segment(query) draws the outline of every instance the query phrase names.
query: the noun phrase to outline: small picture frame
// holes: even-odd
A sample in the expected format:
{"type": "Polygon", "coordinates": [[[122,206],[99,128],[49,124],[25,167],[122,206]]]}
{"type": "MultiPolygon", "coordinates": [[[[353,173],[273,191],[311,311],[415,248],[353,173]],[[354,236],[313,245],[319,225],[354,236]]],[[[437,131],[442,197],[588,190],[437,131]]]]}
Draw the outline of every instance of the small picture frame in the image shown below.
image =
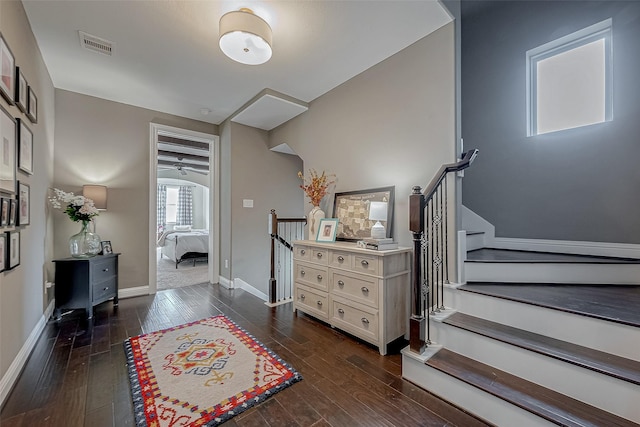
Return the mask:
{"type": "Polygon", "coordinates": [[[28,84],[26,79],[20,67],[16,66],[16,75],[17,81],[15,87],[15,104],[23,113],[27,113],[28,97],[28,84]]]}
{"type": "Polygon", "coordinates": [[[4,271],[6,270],[7,262],[7,237],[5,233],[1,233],[0,236],[0,272],[4,271]]]}
{"type": "Polygon", "coordinates": [[[1,198],[0,201],[0,227],[5,227],[8,225],[9,217],[9,211],[10,207],[9,200],[8,198],[1,198]]]}
{"type": "Polygon", "coordinates": [[[31,86],[28,86],[28,96],[27,115],[33,124],[37,123],[37,98],[31,86]]]}
{"type": "Polygon", "coordinates": [[[111,254],[113,253],[112,246],[110,241],[101,241],[102,254],[105,255],[111,254]]]}
{"type": "Polygon", "coordinates": [[[334,242],[336,238],[336,234],[338,223],[338,218],[325,218],[320,220],[317,233],[316,240],[318,242],[334,242]]]}
{"type": "Polygon", "coordinates": [[[16,187],[16,133],[16,121],[0,104],[0,191],[10,194],[14,194],[16,187]]]}
{"type": "Polygon", "coordinates": [[[15,58],[2,34],[0,34],[0,93],[11,106],[15,102],[13,101],[15,92],[15,73],[16,69],[15,62],[15,58]]]}
{"type": "Polygon", "coordinates": [[[17,225],[22,226],[30,224],[30,186],[22,182],[18,182],[18,186],[17,191],[18,195],[17,204],[18,208],[17,221],[17,225]]]}
{"type": "Polygon", "coordinates": [[[17,211],[17,203],[16,199],[12,198],[10,199],[9,200],[9,210],[8,208],[9,213],[8,226],[13,227],[16,225],[17,211]]]}
{"type": "Polygon", "coordinates": [[[33,134],[24,121],[25,120],[17,119],[18,137],[18,168],[23,172],[30,175],[33,174],[33,134]]]}
{"type": "Polygon", "coordinates": [[[8,242],[7,249],[8,253],[7,258],[7,269],[10,270],[16,268],[20,263],[20,231],[11,231],[6,233],[8,242]]]}

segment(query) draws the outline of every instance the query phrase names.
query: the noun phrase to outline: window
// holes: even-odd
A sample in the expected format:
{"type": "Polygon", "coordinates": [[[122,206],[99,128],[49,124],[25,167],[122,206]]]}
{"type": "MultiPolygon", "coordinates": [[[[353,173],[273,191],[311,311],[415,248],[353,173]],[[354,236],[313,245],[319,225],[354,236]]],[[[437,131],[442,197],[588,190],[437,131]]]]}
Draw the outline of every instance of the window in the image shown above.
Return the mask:
{"type": "Polygon", "coordinates": [[[611,36],[612,20],[609,19],[526,52],[527,70],[527,100],[528,136],[531,136],[610,121],[612,116],[612,85],[611,36]]]}
{"type": "Polygon", "coordinates": [[[178,198],[178,194],[179,190],[178,187],[167,187],[166,208],[166,223],[177,223],[178,198]]]}

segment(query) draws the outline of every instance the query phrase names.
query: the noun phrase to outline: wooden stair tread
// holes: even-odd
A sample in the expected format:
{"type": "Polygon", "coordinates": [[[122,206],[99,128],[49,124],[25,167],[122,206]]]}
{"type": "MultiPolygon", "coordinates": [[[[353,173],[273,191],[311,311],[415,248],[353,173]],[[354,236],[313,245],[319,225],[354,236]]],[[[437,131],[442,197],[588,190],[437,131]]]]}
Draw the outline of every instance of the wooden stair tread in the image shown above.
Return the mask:
{"type": "Polygon", "coordinates": [[[460,290],[519,302],[562,311],[636,327],[640,327],[640,311],[636,308],[640,306],[640,285],[590,285],[568,284],[534,283],[469,282],[457,288],[460,290]]]}
{"type": "Polygon", "coordinates": [[[561,263],[594,264],[640,264],[640,259],[585,255],[529,251],[487,248],[483,248],[467,252],[466,262],[501,263],[561,263]]]}
{"type": "Polygon", "coordinates": [[[512,327],[458,312],[444,320],[444,323],[531,351],[607,375],[636,384],[640,386],[640,362],[556,339],[528,331],[512,327]]]}
{"type": "Polygon", "coordinates": [[[567,396],[492,367],[443,348],[431,358],[425,362],[426,365],[452,376],[464,382],[532,413],[558,425],[567,426],[583,427],[588,426],[629,427],[638,425],[629,420],[612,414],[567,396]]]}

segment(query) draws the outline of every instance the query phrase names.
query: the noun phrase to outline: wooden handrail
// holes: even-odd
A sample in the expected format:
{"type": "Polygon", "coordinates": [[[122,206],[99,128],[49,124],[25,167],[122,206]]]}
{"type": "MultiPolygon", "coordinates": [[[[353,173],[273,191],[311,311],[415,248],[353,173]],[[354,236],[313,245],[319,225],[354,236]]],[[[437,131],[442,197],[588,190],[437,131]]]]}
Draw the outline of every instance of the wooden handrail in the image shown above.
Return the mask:
{"type": "Polygon", "coordinates": [[[448,173],[453,172],[457,172],[468,168],[475,159],[479,151],[477,148],[466,152],[458,162],[444,165],[441,167],[432,180],[427,186],[423,192],[424,199],[427,201],[431,198],[448,173]]]}

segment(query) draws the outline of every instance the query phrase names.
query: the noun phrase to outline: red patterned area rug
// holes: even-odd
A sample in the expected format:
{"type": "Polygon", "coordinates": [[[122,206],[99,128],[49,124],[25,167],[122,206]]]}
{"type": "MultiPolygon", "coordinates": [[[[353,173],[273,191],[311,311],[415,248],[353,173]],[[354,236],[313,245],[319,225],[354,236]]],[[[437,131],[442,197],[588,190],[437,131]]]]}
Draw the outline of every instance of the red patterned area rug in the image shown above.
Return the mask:
{"type": "Polygon", "coordinates": [[[225,316],[216,316],[171,328],[130,338],[124,342],[127,357],[136,425],[153,427],[176,426],[216,426],[263,401],[279,391],[302,379],[296,371],[274,353],[225,316]]]}

